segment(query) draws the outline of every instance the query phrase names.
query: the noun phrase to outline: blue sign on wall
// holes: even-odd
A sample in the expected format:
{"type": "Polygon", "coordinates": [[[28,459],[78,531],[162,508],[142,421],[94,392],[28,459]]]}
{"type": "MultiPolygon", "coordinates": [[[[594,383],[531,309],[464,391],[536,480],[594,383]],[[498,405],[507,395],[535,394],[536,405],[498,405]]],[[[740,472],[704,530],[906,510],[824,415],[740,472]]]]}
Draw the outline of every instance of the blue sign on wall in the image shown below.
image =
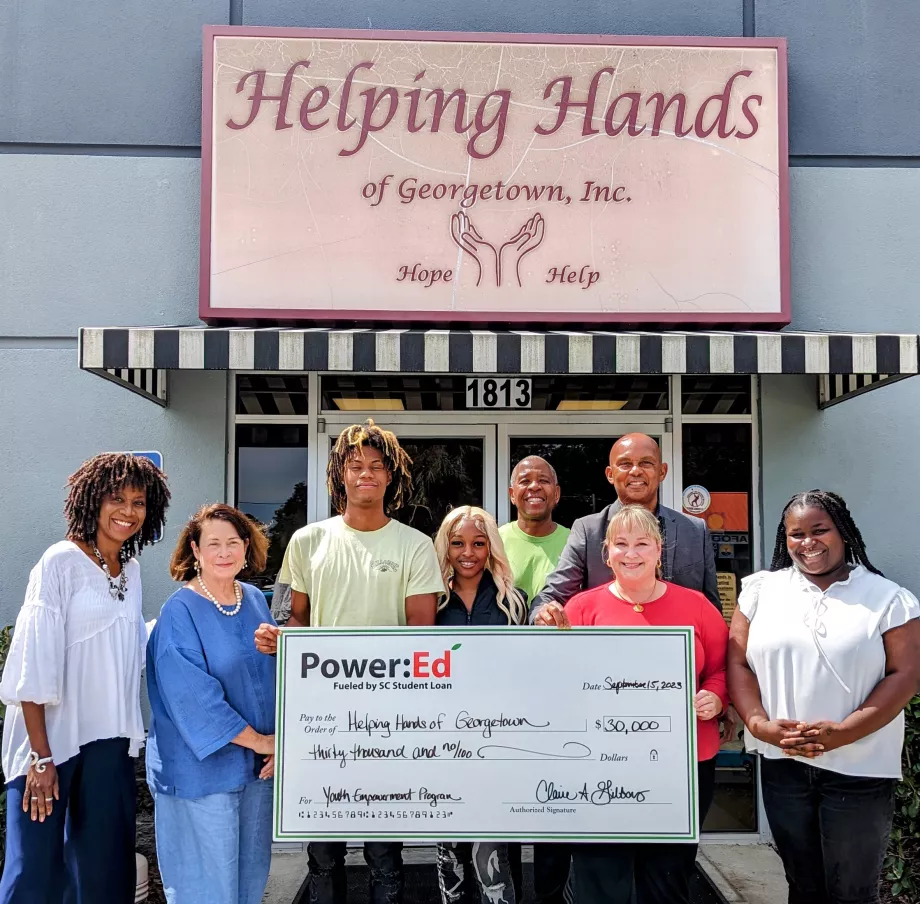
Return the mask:
{"type": "Polygon", "coordinates": [[[163,470],[163,456],[161,452],[155,451],[134,451],[127,454],[129,454],[146,458],[150,460],[158,469],[163,470]]]}
{"type": "MultiPolygon", "coordinates": [[[[149,459],[158,469],[163,470],[163,456],[161,452],[155,451],[133,451],[128,453],[129,454],[149,459]]],[[[153,541],[154,545],[162,540],[162,536],[158,533],[153,541]]]]}

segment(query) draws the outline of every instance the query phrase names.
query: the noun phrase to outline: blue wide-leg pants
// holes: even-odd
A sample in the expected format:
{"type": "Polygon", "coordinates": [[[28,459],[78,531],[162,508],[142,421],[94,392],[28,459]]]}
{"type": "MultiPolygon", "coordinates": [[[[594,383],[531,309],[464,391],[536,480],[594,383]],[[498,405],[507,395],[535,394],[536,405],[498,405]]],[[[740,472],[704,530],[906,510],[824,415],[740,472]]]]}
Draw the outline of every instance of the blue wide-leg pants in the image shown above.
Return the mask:
{"type": "Polygon", "coordinates": [[[168,904],[260,904],[268,878],[271,861],[273,784],[272,780],[255,780],[239,790],[189,799],[158,793],[154,794],[158,863],[168,904]]]}
{"type": "Polygon", "coordinates": [[[54,804],[52,814],[43,823],[32,821],[29,813],[22,810],[25,776],[7,783],[7,831],[5,863],[0,888],[0,904],[134,904],[136,885],[136,805],[135,760],[128,755],[129,740],[122,738],[95,741],[81,747],[78,755],[57,766],[60,797],[54,804]]]}

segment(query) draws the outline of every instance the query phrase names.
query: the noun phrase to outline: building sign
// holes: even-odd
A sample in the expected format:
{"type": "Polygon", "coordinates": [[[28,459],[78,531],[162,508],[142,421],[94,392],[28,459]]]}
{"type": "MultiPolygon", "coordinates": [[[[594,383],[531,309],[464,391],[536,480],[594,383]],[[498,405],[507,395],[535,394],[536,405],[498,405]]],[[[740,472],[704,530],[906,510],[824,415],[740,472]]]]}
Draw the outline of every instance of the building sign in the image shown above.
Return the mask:
{"type": "MultiPolygon", "coordinates": [[[[162,453],[158,451],[133,451],[126,454],[132,455],[150,460],[155,467],[162,471],[164,466],[164,461],[162,453]]],[[[162,534],[156,533],[152,541],[155,545],[162,540],[162,534]]]]}
{"type": "Polygon", "coordinates": [[[747,493],[737,492],[709,492],[698,486],[690,486],[684,492],[682,501],[684,513],[702,518],[706,523],[711,532],[721,534],[727,532],[747,532],[749,528],[749,498],[747,493]]]}
{"type": "Polygon", "coordinates": [[[206,320],[257,318],[525,322],[785,323],[789,322],[785,42],[778,39],[625,38],[315,31],[211,27],[205,29],[201,313],[206,320]]]}
{"type": "Polygon", "coordinates": [[[497,376],[486,378],[466,378],[466,408],[471,409],[497,409],[501,408],[530,409],[532,402],[532,380],[528,378],[497,376]]]}
{"type": "Polygon", "coordinates": [[[706,488],[698,485],[691,485],[685,489],[682,496],[683,508],[686,513],[698,516],[704,513],[709,509],[711,502],[711,496],[706,488]]]}
{"type": "Polygon", "coordinates": [[[728,623],[731,622],[737,603],[738,592],[737,589],[737,579],[735,574],[731,572],[717,572],[717,585],[723,616],[728,623]]]}

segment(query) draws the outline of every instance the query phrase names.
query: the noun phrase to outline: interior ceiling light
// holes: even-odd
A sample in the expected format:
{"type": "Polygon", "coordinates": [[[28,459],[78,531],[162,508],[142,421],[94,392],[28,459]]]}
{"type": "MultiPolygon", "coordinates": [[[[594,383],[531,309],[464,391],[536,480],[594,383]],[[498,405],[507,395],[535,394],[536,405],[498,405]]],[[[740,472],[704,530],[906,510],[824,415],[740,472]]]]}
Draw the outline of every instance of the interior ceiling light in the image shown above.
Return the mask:
{"type": "Polygon", "coordinates": [[[562,400],[557,406],[556,410],[565,411],[613,411],[620,410],[627,404],[627,400],[562,400]]]}
{"type": "Polygon", "coordinates": [[[340,411],[403,411],[405,407],[401,399],[397,398],[369,399],[353,398],[333,398],[333,402],[340,411]]]}

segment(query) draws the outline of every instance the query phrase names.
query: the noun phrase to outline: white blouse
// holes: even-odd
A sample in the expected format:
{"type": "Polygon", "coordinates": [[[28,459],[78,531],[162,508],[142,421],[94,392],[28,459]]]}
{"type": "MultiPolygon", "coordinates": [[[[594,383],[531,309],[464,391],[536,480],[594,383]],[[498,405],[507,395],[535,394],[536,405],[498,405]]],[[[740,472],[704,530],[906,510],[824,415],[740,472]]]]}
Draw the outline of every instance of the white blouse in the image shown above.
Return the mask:
{"type": "MultiPolygon", "coordinates": [[[[751,623],[746,658],[759,682],[763,704],[770,718],[809,722],[825,720],[840,722],[861,706],[885,675],[886,663],[883,634],[920,616],[920,605],[913,594],[889,580],[857,565],[847,578],[822,591],[793,568],[775,572],[760,572],[744,580],[738,607],[751,623]]],[[[900,778],[904,728],[903,712],[887,725],[860,740],[806,761],[811,765],[852,777],[900,778]]],[[[780,748],[757,740],[746,730],[746,748],[774,760],[785,756],[780,748]]]]}
{"type": "Polygon", "coordinates": [[[145,737],[139,697],[147,634],[142,614],[141,570],[135,559],[126,563],[126,599],[122,602],[111,598],[105,573],[75,544],[65,540],[50,547],[32,570],[23,606],[17,618],[12,642],[0,684],[0,698],[8,706],[3,730],[2,765],[7,782],[28,772],[30,748],[20,702],[44,704],[48,739],[56,766],[76,756],[81,746],[96,740],[121,737],[130,739],[130,755],[137,756],[145,737]]]}

